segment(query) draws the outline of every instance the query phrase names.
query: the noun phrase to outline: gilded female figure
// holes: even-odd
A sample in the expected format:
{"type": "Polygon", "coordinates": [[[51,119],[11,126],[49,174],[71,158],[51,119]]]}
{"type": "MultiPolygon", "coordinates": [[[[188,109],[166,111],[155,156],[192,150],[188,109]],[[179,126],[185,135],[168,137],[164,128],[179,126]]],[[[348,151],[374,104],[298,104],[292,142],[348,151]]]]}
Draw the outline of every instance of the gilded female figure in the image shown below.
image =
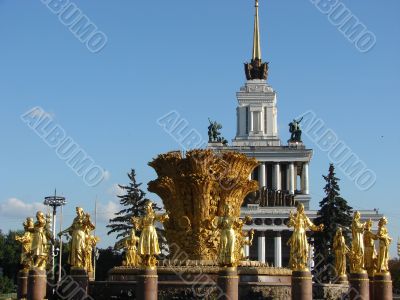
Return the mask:
{"type": "Polygon", "coordinates": [[[247,259],[244,247],[247,246],[251,246],[253,243],[254,235],[254,231],[253,229],[246,233],[241,230],[240,232],[241,236],[240,255],[240,260],[245,260],[247,259]]]}
{"type": "Polygon", "coordinates": [[[291,237],[288,242],[290,246],[290,259],[289,264],[291,269],[297,271],[306,271],[308,270],[307,266],[309,254],[309,245],[307,239],[306,233],[307,229],[314,231],[322,231],[324,227],[323,223],[318,226],[314,225],[306,215],[304,212],[304,204],[299,203],[297,207],[297,212],[294,214],[290,213],[289,220],[287,227],[293,227],[293,233],[291,237]]]}
{"type": "Polygon", "coordinates": [[[85,245],[86,245],[84,258],[85,262],[85,269],[88,273],[93,272],[93,261],[92,257],[93,255],[93,251],[97,244],[100,240],[99,238],[91,234],[90,231],[87,230],[86,235],[85,245]]]}
{"type": "Polygon", "coordinates": [[[342,233],[342,229],[340,227],[336,232],[333,243],[333,248],[335,255],[335,268],[337,276],[340,277],[346,276],[346,256],[348,252],[349,254],[350,249],[346,246],[345,239],[342,233]]]}
{"type": "Polygon", "coordinates": [[[21,236],[17,236],[16,235],[15,240],[21,243],[22,249],[20,262],[24,269],[27,270],[32,267],[31,255],[32,235],[31,231],[32,232],[34,227],[34,223],[33,218],[27,218],[25,222],[23,223],[24,231],[25,231],[23,235],[21,236]]]}
{"type": "Polygon", "coordinates": [[[217,226],[220,230],[220,239],[218,257],[219,264],[223,266],[235,266],[239,258],[235,255],[236,234],[235,227],[239,221],[239,218],[235,217],[232,217],[232,205],[226,204],[224,208],[223,216],[216,218],[217,226]]]}
{"type": "Polygon", "coordinates": [[[377,235],[371,232],[372,223],[371,219],[367,221],[365,225],[365,229],[363,238],[364,244],[364,259],[365,269],[367,270],[369,277],[373,277],[376,266],[376,257],[375,244],[375,240],[377,240],[377,235]]]}
{"type": "Polygon", "coordinates": [[[388,264],[389,260],[389,247],[391,243],[392,239],[392,238],[389,237],[388,232],[386,225],[388,224],[386,217],[382,217],[379,221],[378,226],[378,230],[377,235],[379,242],[379,250],[377,262],[377,272],[383,274],[381,273],[385,273],[389,272],[389,268],[388,264]]]}
{"type": "Polygon", "coordinates": [[[365,273],[364,266],[364,257],[365,253],[364,248],[364,241],[363,236],[364,232],[365,224],[360,221],[361,217],[360,212],[356,211],[353,218],[352,225],[352,244],[350,258],[351,256],[351,273],[365,273]]]}
{"type": "Polygon", "coordinates": [[[69,257],[68,262],[73,268],[77,268],[86,269],[85,255],[86,247],[86,233],[85,231],[87,227],[87,215],[85,215],[83,209],[79,207],[76,207],[76,213],[77,215],[74,219],[72,225],[61,233],[62,234],[67,233],[71,236],[70,249],[69,257]]]}
{"type": "Polygon", "coordinates": [[[45,269],[47,263],[49,252],[49,246],[48,248],[49,239],[53,244],[53,238],[50,231],[49,232],[48,227],[44,213],[39,211],[36,215],[37,220],[32,228],[28,228],[32,233],[32,237],[31,254],[33,261],[33,266],[41,269],[45,269]]]}
{"type": "Polygon", "coordinates": [[[169,219],[168,214],[156,214],[153,209],[153,203],[150,201],[148,201],[145,206],[145,210],[146,214],[139,219],[135,218],[131,221],[141,229],[141,235],[139,241],[138,250],[138,254],[143,258],[142,261],[145,266],[150,267],[154,267],[156,263],[156,259],[155,256],[161,253],[160,251],[156,229],[154,225],[155,222],[158,221],[162,223],[169,219]]]}
{"type": "Polygon", "coordinates": [[[129,267],[137,267],[139,264],[138,259],[137,246],[139,239],[136,235],[134,230],[136,229],[132,228],[130,234],[130,236],[124,241],[125,255],[125,265],[129,267]]]}

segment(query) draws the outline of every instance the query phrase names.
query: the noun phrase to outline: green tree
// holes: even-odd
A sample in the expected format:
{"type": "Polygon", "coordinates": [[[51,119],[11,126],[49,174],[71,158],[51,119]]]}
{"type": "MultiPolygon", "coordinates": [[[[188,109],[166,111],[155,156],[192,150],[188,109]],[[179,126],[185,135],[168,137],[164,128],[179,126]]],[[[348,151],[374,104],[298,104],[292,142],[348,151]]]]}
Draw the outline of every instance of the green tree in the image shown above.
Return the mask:
{"type": "Polygon", "coordinates": [[[122,254],[117,251],[116,251],[111,247],[110,247],[106,249],[98,249],[99,253],[98,259],[96,265],[96,280],[101,281],[107,280],[109,270],[116,266],[121,266],[123,258],[122,254]]]}
{"type": "Polygon", "coordinates": [[[338,228],[342,228],[344,236],[348,244],[350,241],[350,228],[352,221],[352,207],[350,207],[345,199],[340,196],[340,188],[338,184],[339,179],[335,176],[335,169],[333,164],[330,164],[328,176],[322,176],[326,182],[324,190],[326,196],[319,202],[320,208],[318,212],[318,216],[314,221],[316,225],[323,224],[325,225],[323,232],[317,232],[313,233],[315,250],[315,262],[314,275],[317,281],[321,283],[325,283],[335,279],[336,275],[334,268],[334,254],[332,249],[333,239],[338,228]]]}
{"type": "Polygon", "coordinates": [[[5,277],[11,278],[16,283],[16,279],[20,266],[21,245],[14,239],[17,234],[22,234],[21,232],[11,231],[7,234],[5,234],[0,231],[0,265],[3,269],[3,273],[5,277]]]}
{"type": "Polygon", "coordinates": [[[400,262],[398,258],[389,260],[389,269],[392,277],[393,285],[393,290],[397,291],[397,295],[399,290],[400,292],[400,262]]]}
{"type": "Polygon", "coordinates": [[[5,276],[0,276],[0,294],[6,294],[11,293],[15,291],[15,285],[13,281],[9,277],[5,276]]]}
{"type": "MultiPolygon", "coordinates": [[[[131,168],[131,172],[127,174],[130,181],[128,185],[119,185],[120,188],[126,192],[124,195],[119,195],[120,203],[124,208],[115,214],[116,218],[110,219],[110,224],[106,226],[110,229],[107,234],[117,233],[117,239],[119,239],[118,243],[129,235],[130,230],[133,226],[131,222],[132,217],[142,217],[145,213],[145,204],[149,200],[145,198],[146,193],[140,188],[141,183],[137,183],[135,170],[131,168]]],[[[159,238],[160,243],[162,246],[165,242],[163,232],[164,231],[157,227],[157,231],[159,238]]],[[[153,209],[158,211],[162,209],[155,204],[154,203],[153,209]]],[[[136,231],[137,235],[140,235],[140,231],[136,231]]]]}

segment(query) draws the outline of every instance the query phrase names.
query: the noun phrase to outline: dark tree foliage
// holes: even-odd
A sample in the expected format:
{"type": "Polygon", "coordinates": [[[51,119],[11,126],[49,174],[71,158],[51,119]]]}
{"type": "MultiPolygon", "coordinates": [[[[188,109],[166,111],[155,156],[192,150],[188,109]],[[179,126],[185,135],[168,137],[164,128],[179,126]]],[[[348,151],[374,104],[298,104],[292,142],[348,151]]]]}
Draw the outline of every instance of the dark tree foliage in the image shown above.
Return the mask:
{"type": "Polygon", "coordinates": [[[5,234],[0,231],[0,267],[3,268],[3,276],[11,279],[16,284],[16,280],[17,274],[20,268],[20,264],[21,246],[15,239],[15,235],[24,234],[21,232],[11,231],[7,234],[5,234]]]}
{"type": "Polygon", "coordinates": [[[343,234],[348,245],[350,243],[351,235],[350,229],[352,221],[352,207],[350,207],[345,199],[340,196],[340,188],[338,184],[339,179],[335,176],[335,169],[333,164],[330,164],[328,176],[322,176],[326,182],[324,189],[326,196],[319,204],[321,209],[318,212],[318,216],[314,221],[316,225],[323,224],[325,225],[323,232],[316,232],[313,234],[315,251],[315,262],[314,275],[318,283],[326,283],[335,279],[336,275],[334,268],[334,251],[332,250],[333,240],[336,232],[338,228],[342,228],[343,234]]]}
{"type": "MultiPolygon", "coordinates": [[[[120,185],[118,186],[126,192],[124,195],[119,195],[120,203],[124,208],[115,214],[116,218],[110,219],[110,224],[106,226],[110,229],[107,234],[117,233],[117,239],[119,239],[118,243],[126,237],[128,236],[130,230],[133,226],[131,223],[131,217],[142,217],[145,213],[145,204],[149,200],[145,198],[146,193],[140,188],[141,183],[137,183],[136,178],[136,174],[133,168],[129,174],[128,172],[128,177],[130,181],[128,185],[120,185]]],[[[157,228],[157,232],[159,237],[159,241],[162,246],[165,244],[165,240],[162,229],[157,228]]],[[[155,204],[153,207],[155,211],[159,211],[162,209],[155,204]]],[[[136,233],[138,237],[140,234],[139,229],[136,233]]]]}
{"type": "Polygon", "coordinates": [[[6,294],[15,292],[15,285],[13,281],[9,278],[5,276],[0,276],[0,294],[6,294]]]}
{"type": "Polygon", "coordinates": [[[393,290],[398,292],[395,293],[398,294],[399,294],[400,288],[400,260],[398,259],[392,259],[390,260],[389,261],[389,269],[392,277],[393,285],[393,290]]]}
{"type": "Polygon", "coordinates": [[[121,266],[122,264],[122,254],[116,251],[111,247],[110,247],[106,249],[98,249],[99,253],[98,259],[96,263],[96,280],[101,281],[107,280],[109,270],[116,266],[121,266]]]}

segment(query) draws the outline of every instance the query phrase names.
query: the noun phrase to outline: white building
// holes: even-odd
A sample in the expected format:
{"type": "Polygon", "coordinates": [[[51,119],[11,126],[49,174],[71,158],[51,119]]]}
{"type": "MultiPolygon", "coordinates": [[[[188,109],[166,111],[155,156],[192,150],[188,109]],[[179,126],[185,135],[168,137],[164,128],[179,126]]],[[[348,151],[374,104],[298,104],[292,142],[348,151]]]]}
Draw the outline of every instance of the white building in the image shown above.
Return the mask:
{"type": "MultiPolygon", "coordinates": [[[[258,13],[258,0],[256,0],[256,11],[254,24],[253,55],[251,63],[245,65],[245,70],[247,81],[237,94],[238,105],[237,110],[237,131],[231,145],[225,146],[217,142],[210,142],[208,147],[216,151],[238,151],[256,159],[260,164],[250,177],[259,182],[260,190],[246,199],[241,214],[253,216],[253,224],[245,226],[245,230],[255,229],[256,235],[252,246],[245,249],[250,258],[279,267],[287,267],[289,260],[289,249],[287,242],[291,234],[289,229],[285,224],[290,213],[298,202],[303,203],[308,216],[313,220],[317,215],[317,210],[310,210],[310,197],[309,166],[313,152],[301,142],[292,142],[282,143],[279,136],[277,121],[278,116],[277,97],[276,93],[267,81],[268,73],[268,63],[262,63],[260,41],[258,13]]],[[[364,220],[371,218],[374,222],[375,230],[378,221],[381,216],[376,210],[371,211],[360,211],[364,220]]]]}

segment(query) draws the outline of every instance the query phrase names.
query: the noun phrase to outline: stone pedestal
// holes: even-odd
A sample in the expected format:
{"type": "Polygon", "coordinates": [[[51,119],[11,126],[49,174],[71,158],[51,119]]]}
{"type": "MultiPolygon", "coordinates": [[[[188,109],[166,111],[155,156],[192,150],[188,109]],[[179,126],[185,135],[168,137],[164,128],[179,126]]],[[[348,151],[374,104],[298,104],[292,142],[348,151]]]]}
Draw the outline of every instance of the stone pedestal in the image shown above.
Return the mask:
{"type": "Polygon", "coordinates": [[[17,287],[18,285],[17,292],[17,298],[18,300],[27,298],[28,284],[28,270],[21,270],[18,272],[17,283],[17,287]]]}
{"type": "Polygon", "coordinates": [[[88,292],[89,278],[87,273],[84,269],[76,268],[71,268],[70,275],[73,280],[74,284],[70,286],[74,288],[74,291],[69,291],[70,298],[68,299],[75,300],[79,300],[83,299],[87,296],[88,292]]]}
{"type": "Polygon", "coordinates": [[[374,298],[370,298],[372,299],[381,300],[393,300],[392,282],[390,273],[385,273],[383,274],[375,274],[374,279],[374,298]]]}
{"type": "Polygon", "coordinates": [[[335,283],[338,284],[348,284],[348,279],[347,275],[342,275],[338,277],[337,278],[337,279],[335,283]]]}
{"type": "Polygon", "coordinates": [[[350,300],[356,299],[359,300],[368,300],[370,299],[369,292],[369,282],[368,275],[365,271],[365,273],[355,274],[350,274],[349,280],[350,286],[350,300]]]}
{"type": "Polygon", "coordinates": [[[30,300],[42,300],[46,298],[47,282],[46,270],[35,269],[31,269],[33,270],[30,270],[28,276],[28,280],[27,299],[30,300]]]}
{"type": "Polygon", "coordinates": [[[218,295],[218,299],[229,300],[238,300],[239,293],[238,289],[239,281],[239,277],[237,272],[237,268],[224,268],[219,271],[218,278],[218,284],[219,290],[218,295]]]}
{"type": "Polygon", "coordinates": [[[369,280],[369,298],[370,300],[374,300],[375,299],[374,296],[374,277],[372,276],[373,277],[368,276],[369,280]]]}
{"type": "Polygon", "coordinates": [[[140,272],[142,273],[137,276],[137,299],[140,300],[157,300],[158,296],[158,281],[157,270],[154,268],[147,268],[143,270],[140,272]]]}
{"type": "Polygon", "coordinates": [[[293,271],[292,274],[292,299],[301,300],[312,300],[312,277],[310,271],[293,271]]]}

